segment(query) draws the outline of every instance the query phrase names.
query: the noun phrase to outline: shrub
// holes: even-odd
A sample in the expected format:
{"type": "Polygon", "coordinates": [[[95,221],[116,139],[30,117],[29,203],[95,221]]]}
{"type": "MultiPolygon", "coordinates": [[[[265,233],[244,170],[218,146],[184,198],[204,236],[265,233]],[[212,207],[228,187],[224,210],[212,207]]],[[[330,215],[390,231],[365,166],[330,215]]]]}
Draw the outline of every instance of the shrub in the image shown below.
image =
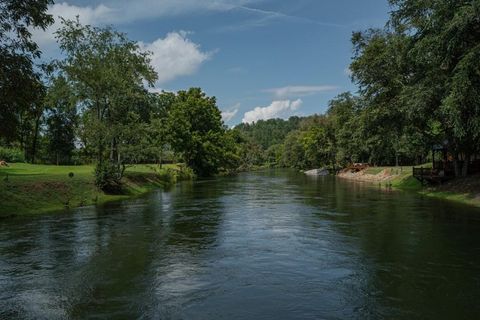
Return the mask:
{"type": "Polygon", "coordinates": [[[117,165],[113,164],[108,161],[102,163],[98,163],[95,169],[95,185],[104,192],[109,193],[115,194],[121,192],[121,181],[122,175],[121,170],[117,165]]]}
{"type": "Polygon", "coordinates": [[[175,170],[169,168],[165,170],[161,170],[159,173],[159,176],[160,180],[168,184],[172,184],[176,182],[177,180],[177,176],[175,170]]]}
{"type": "Polygon", "coordinates": [[[195,178],[196,177],[192,169],[183,165],[179,165],[178,169],[171,168],[163,169],[159,171],[159,176],[161,180],[169,184],[173,184],[177,182],[178,181],[191,180],[195,178]]]}
{"type": "Polygon", "coordinates": [[[18,162],[25,162],[24,154],[21,149],[15,148],[4,147],[0,146],[0,160],[3,160],[7,162],[13,162],[11,163],[18,162]]]}
{"type": "Polygon", "coordinates": [[[177,174],[177,179],[181,181],[182,180],[191,180],[196,178],[196,176],[194,172],[191,168],[181,164],[179,170],[177,174]]]}

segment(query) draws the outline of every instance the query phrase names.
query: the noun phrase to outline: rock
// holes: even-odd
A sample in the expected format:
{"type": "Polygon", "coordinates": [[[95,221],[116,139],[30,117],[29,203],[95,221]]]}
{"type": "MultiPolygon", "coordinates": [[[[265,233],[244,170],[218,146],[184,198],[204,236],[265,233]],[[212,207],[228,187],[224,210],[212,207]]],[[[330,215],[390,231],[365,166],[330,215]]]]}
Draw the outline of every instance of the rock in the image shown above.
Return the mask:
{"type": "Polygon", "coordinates": [[[315,169],[303,172],[307,175],[310,176],[325,176],[329,175],[329,171],[325,168],[320,168],[322,169],[315,169]]]}

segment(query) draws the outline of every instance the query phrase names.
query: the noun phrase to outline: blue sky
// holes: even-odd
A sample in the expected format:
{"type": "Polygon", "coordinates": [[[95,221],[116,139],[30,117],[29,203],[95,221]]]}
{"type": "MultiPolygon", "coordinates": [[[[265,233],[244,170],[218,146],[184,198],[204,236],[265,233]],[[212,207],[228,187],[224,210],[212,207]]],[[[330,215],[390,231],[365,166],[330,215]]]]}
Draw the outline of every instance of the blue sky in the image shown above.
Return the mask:
{"type": "MultiPolygon", "coordinates": [[[[385,24],[389,10],[387,0],[171,0],[69,0],[55,3],[49,10],[56,17],[72,18],[79,14],[82,23],[97,25],[111,24],[119,30],[127,33],[131,39],[139,41],[143,49],[153,52],[152,62],[159,75],[156,90],[177,90],[193,87],[201,87],[210,95],[216,96],[218,105],[224,113],[225,122],[229,125],[277,117],[286,118],[292,115],[306,115],[324,112],[330,99],[347,90],[356,91],[348,75],[348,67],[352,53],[350,39],[352,32],[372,27],[381,27],[385,24]]],[[[44,33],[37,30],[34,35],[44,52],[46,58],[58,55],[58,50],[52,35],[58,23],[44,33]]]]}

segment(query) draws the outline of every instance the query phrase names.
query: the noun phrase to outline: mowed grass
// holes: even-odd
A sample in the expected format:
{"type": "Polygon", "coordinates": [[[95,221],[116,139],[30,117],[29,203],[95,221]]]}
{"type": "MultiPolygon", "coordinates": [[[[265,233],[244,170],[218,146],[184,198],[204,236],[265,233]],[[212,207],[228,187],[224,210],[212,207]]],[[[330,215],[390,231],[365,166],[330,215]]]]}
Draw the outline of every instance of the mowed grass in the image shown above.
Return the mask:
{"type": "Polygon", "coordinates": [[[158,165],[135,165],[127,167],[123,181],[124,185],[121,194],[106,194],[96,188],[94,182],[94,165],[70,166],[36,165],[21,163],[13,163],[6,167],[0,167],[0,185],[2,186],[0,196],[0,217],[23,215],[30,215],[62,210],[75,207],[103,203],[109,201],[119,200],[145,193],[155,188],[162,187],[172,182],[172,173],[179,169],[179,165],[163,165],[161,170],[158,165]],[[72,178],[68,175],[73,172],[72,178]]]}

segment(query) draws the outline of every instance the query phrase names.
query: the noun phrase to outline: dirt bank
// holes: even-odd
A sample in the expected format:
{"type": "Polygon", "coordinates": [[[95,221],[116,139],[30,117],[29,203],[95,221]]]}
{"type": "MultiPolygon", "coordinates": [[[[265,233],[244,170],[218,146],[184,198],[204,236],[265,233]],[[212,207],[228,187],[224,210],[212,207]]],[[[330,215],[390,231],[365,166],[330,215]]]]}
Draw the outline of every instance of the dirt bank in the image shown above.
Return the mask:
{"type": "Polygon", "coordinates": [[[349,170],[342,171],[336,175],[340,178],[348,179],[357,181],[372,182],[388,182],[400,177],[404,173],[402,168],[370,168],[356,172],[353,172],[349,170]]]}

